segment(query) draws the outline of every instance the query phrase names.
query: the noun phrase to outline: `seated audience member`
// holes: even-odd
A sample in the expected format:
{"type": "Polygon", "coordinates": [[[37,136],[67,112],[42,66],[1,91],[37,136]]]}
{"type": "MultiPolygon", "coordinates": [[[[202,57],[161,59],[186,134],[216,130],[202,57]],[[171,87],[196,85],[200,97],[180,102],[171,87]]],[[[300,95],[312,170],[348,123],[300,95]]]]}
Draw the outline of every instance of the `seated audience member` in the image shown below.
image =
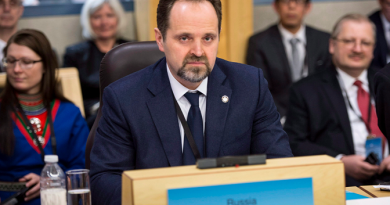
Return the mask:
{"type": "MultiPolygon", "coordinates": [[[[366,157],[365,143],[368,136],[373,135],[380,137],[387,144],[388,140],[384,137],[377,125],[377,117],[373,103],[373,84],[374,70],[369,67],[372,59],[375,40],[375,26],[367,17],[359,14],[350,14],[341,18],[335,25],[330,39],[329,50],[332,55],[332,65],[321,72],[303,79],[292,86],[290,96],[290,104],[284,129],[288,133],[293,154],[297,156],[326,154],[335,157],[344,163],[346,175],[346,185],[348,186],[372,183],[369,179],[373,176],[382,172],[377,165],[372,165],[364,161],[366,157]]],[[[386,166],[390,162],[388,157],[382,162],[381,166],[386,166]]],[[[388,155],[388,150],[385,149],[384,157],[388,155]]]]}
{"type": "Polygon", "coordinates": [[[104,204],[121,204],[121,173],[126,170],[188,165],[194,165],[197,158],[255,154],[266,153],[268,158],[285,157],[292,157],[287,134],[282,129],[279,117],[261,70],[251,66],[230,62],[217,58],[218,45],[221,26],[221,0],[203,0],[199,1],[187,0],[160,0],[157,10],[157,28],[155,28],[155,35],[159,48],[166,56],[154,64],[114,82],[105,88],[103,98],[104,105],[91,154],[91,190],[93,203],[104,204]],[[193,154],[186,133],[191,133],[198,151],[193,154]],[[182,113],[187,122],[178,118],[178,113],[182,113]],[[189,129],[183,129],[182,123],[188,124],[189,129]]]}
{"type": "Polygon", "coordinates": [[[44,166],[43,155],[54,154],[58,155],[60,167],[65,170],[85,168],[85,150],[86,142],[89,132],[87,125],[78,108],[70,102],[59,92],[55,75],[55,70],[58,65],[50,44],[44,34],[38,31],[25,29],[19,31],[10,38],[4,50],[5,57],[3,61],[7,75],[6,87],[0,97],[0,185],[0,199],[4,200],[15,193],[14,185],[19,182],[25,182],[27,187],[34,187],[26,193],[26,204],[40,204],[40,175],[44,166]]]}
{"type": "Polygon", "coordinates": [[[262,69],[265,77],[268,82],[270,90],[278,110],[282,117],[286,115],[288,104],[288,91],[293,82],[313,73],[325,63],[329,61],[330,57],[328,50],[329,34],[315,29],[303,23],[303,18],[311,10],[311,4],[310,0],[275,0],[273,6],[279,17],[279,23],[270,27],[264,31],[256,34],[249,39],[246,61],[248,64],[262,69]]]}
{"type": "MultiPolygon", "coordinates": [[[[17,25],[18,21],[22,15],[24,10],[24,8],[22,4],[22,0],[0,0],[0,60],[4,58],[3,50],[8,40],[17,30],[17,25]]],[[[5,72],[4,68],[0,67],[0,72],[5,72]]]]}
{"type": "Polygon", "coordinates": [[[124,34],[126,25],[125,18],[125,13],[121,3],[117,0],[87,0],[82,8],[81,19],[81,23],[83,30],[83,37],[88,40],[67,48],[64,57],[64,62],[63,67],[76,67],[79,72],[80,80],[82,91],[87,122],[90,128],[93,125],[99,105],[99,73],[100,63],[105,54],[115,46],[126,42],[128,42],[120,37],[124,34]]]}
{"type": "Polygon", "coordinates": [[[389,48],[390,44],[390,0],[379,0],[380,8],[380,10],[375,12],[369,16],[370,20],[375,24],[377,30],[376,31],[376,45],[374,51],[374,57],[371,64],[376,67],[381,68],[383,68],[390,60],[389,48]]]}

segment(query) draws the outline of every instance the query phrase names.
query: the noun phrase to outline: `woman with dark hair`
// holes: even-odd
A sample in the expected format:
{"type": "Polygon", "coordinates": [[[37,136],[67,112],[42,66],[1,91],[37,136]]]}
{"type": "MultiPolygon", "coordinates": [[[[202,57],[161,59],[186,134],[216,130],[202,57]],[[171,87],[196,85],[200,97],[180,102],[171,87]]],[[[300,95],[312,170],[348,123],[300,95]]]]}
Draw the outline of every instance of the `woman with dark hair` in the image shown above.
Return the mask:
{"type": "Polygon", "coordinates": [[[26,29],[19,31],[10,38],[4,50],[3,64],[7,74],[7,80],[5,88],[0,96],[0,199],[4,200],[24,187],[33,187],[26,193],[25,204],[40,204],[40,174],[44,166],[43,155],[58,154],[60,167],[64,170],[85,168],[85,146],[89,131],[87,125],[78,108],[61,94],[57,86],[56,71],[58,64],[49,42],[44,34],[35,30],[26,29]]]}

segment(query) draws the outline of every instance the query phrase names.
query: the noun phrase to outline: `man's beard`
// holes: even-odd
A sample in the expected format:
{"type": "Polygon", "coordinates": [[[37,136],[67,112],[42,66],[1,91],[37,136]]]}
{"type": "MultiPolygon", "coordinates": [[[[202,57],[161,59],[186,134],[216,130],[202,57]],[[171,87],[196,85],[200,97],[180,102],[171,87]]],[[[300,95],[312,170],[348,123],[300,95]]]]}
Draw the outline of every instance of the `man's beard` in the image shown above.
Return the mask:
{"type": "Polygon", "coordinates": [[[195,83],[201,82],[203,80],[210,74],[212,69],[211,68],[209,63],[207,57],[203,55],[199,57],[195,56],[191,55],[193,56],[188,56],[184,59],[182,67],[178,70],[177,75],[183,79],[190,82],[195,83]],[[202,67],[195,66],[191,66],[186,68],[187,63],[190,62],[202,62],[206,66],[206,70],[202,67]]]}

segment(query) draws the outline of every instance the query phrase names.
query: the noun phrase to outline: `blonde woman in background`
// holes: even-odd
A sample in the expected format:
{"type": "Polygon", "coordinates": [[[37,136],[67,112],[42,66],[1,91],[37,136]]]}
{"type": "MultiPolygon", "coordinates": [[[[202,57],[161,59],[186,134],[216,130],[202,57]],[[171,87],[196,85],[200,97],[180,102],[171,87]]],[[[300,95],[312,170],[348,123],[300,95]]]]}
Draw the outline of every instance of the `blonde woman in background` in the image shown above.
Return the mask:
{"type": "Polygon", "coordinates": [[[83,6],[81,16],[82,33],[86,41],[71,46],[67,48],[64,56],[63,67],[76,67],[79,71],[81,86],[86,114],[86,118],[90,128],[93,124],[97,110],[99,107],[99,73],[100,63],[105,54],[110,50],[117,45],[124,43],[129,41],[122,38],[126,27],[125,16],[125,12],[121,4],[118,0],[87,0],[83,6]]]}

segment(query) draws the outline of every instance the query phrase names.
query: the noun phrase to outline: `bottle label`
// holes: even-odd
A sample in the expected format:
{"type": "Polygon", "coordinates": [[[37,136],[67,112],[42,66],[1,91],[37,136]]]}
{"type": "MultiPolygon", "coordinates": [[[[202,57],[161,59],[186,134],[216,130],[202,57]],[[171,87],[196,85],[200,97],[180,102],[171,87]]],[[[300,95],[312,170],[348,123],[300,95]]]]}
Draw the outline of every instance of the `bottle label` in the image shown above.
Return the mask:
{"type": "Polygon", "coordinates": [[[66,205],[66,189],[60,188],[50,188],[52,189],[41,190],[41,205],[66,205]]]}

